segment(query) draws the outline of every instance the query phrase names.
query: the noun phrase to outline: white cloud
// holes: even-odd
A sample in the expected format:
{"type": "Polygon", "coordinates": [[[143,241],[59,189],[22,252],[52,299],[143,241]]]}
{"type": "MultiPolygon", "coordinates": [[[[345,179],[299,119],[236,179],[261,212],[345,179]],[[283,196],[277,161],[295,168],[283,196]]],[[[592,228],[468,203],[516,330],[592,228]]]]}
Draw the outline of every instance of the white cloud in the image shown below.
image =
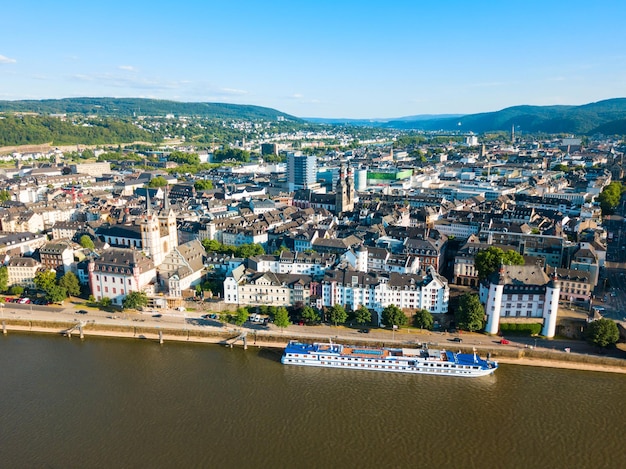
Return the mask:
{"type": "Polygon", "coordinates": [[[231,95],[243,95],[248,94],[248,91],[244,90],[229,88],[221,88],[220,92],[221,91],[226,94],[231,95]]]}
{"type": "Polygon", "coordinates": [[[17,62],[16,59],[10,58],[3,55],[0,55],[0,64],[6,64],[15,63],[17,62]]]}
{"type": "Polygon", "coordinates": [[[292,99],[300,99],[304,98],[304,95],[303,95],[299,93],[295,93],[289,97],[292,99]]]}
{"type": "Polygon", "coordinates": [[[121,70],[135,72],[137,71],[136,67],[135,67],[131,65],[121,65],[117,67],[117,68],[121,70]]]}

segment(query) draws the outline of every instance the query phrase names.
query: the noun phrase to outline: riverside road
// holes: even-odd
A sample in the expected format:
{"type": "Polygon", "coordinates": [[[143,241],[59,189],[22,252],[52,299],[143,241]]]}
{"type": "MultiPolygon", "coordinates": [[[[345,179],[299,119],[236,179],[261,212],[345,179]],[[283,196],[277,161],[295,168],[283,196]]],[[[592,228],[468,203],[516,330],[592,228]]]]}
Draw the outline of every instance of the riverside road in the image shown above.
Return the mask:
{"type": "Polygon", "coordinates": [[[247,322],[241,327],[202,317],[204,311],[185,311],[170,310],[159,312],[109,312],[73,304],[62,306],[43,306],[28,304],[7,303],[0,306],[0,320],[20,319],[38,321],[81,322],[85,324],[95,323],[101,325],[130,326],[184,330],[189,332],[198,331],[238,332],[245,331],[261,341],[264,335],[284,335],[285,340],[303,338],[320,341],[339,340],[348,343],[358,341],[382,342],[386,345],[411,345],[428,344],[432,346],[449,349],[474,347],[494,347],[513,350],[524,348],[532,348],[562,351],[569,349],[572,353],[594,354],[595,349],[582,341],[557,339],[550,340],[539,337],[507,337],[509,344],[500,344],[500,337],[493,337],[476,333],[461,332],[457,333],[437,332],[415,329],[402,329],[395,331],[380,329],[371,329],[369,333],[364,333],[358,329],[345,326],[333,326],[326,324],[311,326],[290,325],[283,331],[271,323],[266,325],[247,322]]]}

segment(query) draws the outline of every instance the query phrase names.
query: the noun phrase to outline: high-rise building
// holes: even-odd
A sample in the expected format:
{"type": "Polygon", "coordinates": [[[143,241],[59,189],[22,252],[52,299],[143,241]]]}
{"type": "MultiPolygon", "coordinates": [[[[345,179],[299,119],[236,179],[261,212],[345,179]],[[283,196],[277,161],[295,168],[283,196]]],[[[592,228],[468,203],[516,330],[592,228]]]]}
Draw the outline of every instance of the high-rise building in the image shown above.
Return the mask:
{"type": "Polygon", "coordinates": [[[288,190],[293,191],[299,189],[306,189],[316,183],[317,175],[317,161],[315,155],[304,155],[294,152],[289,152],[287,159],[287,174],[288,190]]]}

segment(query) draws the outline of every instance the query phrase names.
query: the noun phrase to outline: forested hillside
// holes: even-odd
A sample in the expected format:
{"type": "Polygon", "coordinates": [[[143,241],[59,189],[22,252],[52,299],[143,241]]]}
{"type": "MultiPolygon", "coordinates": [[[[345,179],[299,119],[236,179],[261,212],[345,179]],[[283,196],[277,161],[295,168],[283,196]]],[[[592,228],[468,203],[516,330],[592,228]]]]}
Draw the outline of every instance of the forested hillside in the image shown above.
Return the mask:
{"type": "Polygon", "coordinates": [[[0,118],[0,146],[37,144],[50,143],[54,145],[91,144],[108,144],[141,141],[153,142],[160,141],[161,137],[141,129],[132,123],[117,119],[101,119],[76,123],[57,118],[41,116],[16,116],[8,115],[0,118]]]}

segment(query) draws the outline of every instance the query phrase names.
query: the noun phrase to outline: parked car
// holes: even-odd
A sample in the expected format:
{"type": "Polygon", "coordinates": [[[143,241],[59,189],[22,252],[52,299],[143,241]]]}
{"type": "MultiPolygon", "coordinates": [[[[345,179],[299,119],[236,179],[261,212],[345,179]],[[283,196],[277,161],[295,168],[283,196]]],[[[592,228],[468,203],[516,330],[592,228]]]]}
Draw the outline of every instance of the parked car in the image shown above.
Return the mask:
{"type": "Polygon", "coordinates": [[[455,342],[461,343],[463,339],[459,337],[456,337],[451,340],[455,342]]]}
{"type": "Polygon", "coordinates": [[[28,298],[22,298],[18,300],[19,304],[27,304],[31,303],[31,300],[28,298]]]}
{"type": "Polygon", "coordinates": [[[504,338],[502,338],[499,343],[505,345],[511,344],[510,343],[510,341],[504,338]]]}
{"type": "Polygon", "coordinates": [[[83,309],[79,310],[78,309],[77,314],[87,314],[89,313],[85,310],[81,310],[83,309]]]}

